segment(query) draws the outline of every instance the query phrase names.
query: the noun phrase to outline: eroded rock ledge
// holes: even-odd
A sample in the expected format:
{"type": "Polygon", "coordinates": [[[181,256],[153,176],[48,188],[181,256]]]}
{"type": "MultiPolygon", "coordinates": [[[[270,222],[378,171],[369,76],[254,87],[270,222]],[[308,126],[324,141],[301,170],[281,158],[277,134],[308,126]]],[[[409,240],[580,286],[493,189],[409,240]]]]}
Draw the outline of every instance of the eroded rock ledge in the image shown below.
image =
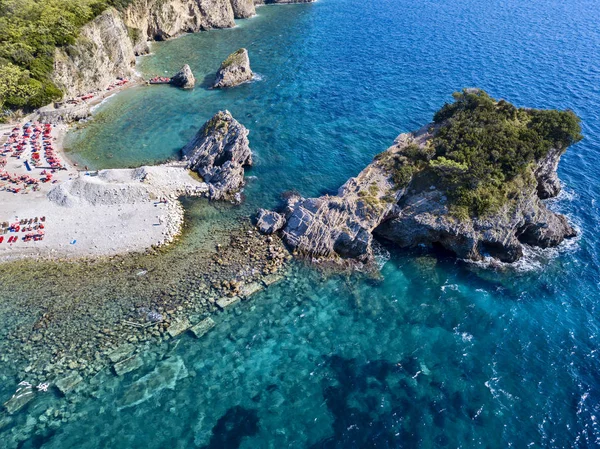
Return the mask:
{"type": "MultiPolygon", "coordinates": [[[[540,158],[534,157],[519,174],[496,190],[504,195],[502,202],[484,213],[464,214],[464,208],[457,207],[453,187],[473,168],[448,158],[457,156],[451,147],[443,158],[439,142],[440,130],[447,132],[455,115],[442,119],[440,115],[445,109],[436,114],[437,121],[415,132],[400,135],[389,149],[382,153],[357,176],[347,181],[335,195],[315,198],[290,197],[281,214],[286,218],[280,234],[295,254],[317,261],[354,262],[368,264],[373,261],[373,236],[388,240],[405,249],[421,245],[440,246],[454,253],[457,257],[477,261],[490,257],[503,262],[513,262],[522,257],[524,244],[546,248],[557,246],[565,239],[576,236],[576,232],[565,217],[550,210],[541,200],[556,196],[561,189],[556,170],[561,156],[569,145],[580,139],[578,119],[570,112],[524,110],[503,102],[495,102],[482,91],[472,90],[462,93],[456,104],[460,113],[471,114],[472,101],[485,103],[485,107],[521,117],[523,129],[533,128],[533,121],[547,112],[558,120],[566,120],[574,130],[572,136],[559,136],[540,158]]],[[[548,136],[558,136],[561,125],[548,119],[548,136]]],[[[263,231],[271,232],[270,226],[263,226],[263,231]]],[[[474,191],[481,187],[473,184],[474,191]]],[[[483,148],[484,155],[489,148],[483,148]]]]}

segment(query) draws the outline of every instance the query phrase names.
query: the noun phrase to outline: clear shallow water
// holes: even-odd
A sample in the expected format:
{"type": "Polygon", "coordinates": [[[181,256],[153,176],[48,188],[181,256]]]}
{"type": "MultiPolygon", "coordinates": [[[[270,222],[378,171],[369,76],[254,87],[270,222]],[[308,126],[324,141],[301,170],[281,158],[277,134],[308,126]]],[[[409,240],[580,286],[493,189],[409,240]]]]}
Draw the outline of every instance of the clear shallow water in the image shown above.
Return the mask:
{"type": "MultiPolygon", "coordinates": [[[[236,312],[218,316],[218,327],[200,341],[185,337],[178,345],[148,350],[146,367],[122,380],[99,375],[93,395],[77,397],[72,420],[44,438],[26,440],[24,447],[243,447],[527,447],[597,447],[600,443],[600,364],[598,360],[600,276],[599,205],[600,23],[592,0],[497,1],[455,0],[443,2],[323,0],[311,5],[260,8],[258,17],[241,23],[236,29],[201,33],[153,46],[154,55],[143,58],[139,69],[146,74],[172,73],[187,62],[203,84],[190,93],[164,87],[130,89],[100,107],[99,119],[72,137],[73,158],[99,168],[150,163],[176,156],[178,150],[215,111],[227,108],[248,128],[258,164],[248,173],[256,178],[247,186],[247,205],[230,216],[276,203],[281,192],[292,187],[309,196],[335,189],[391,143],[397,134],[423,126],[454,90],[475,85],[520,106],[570,108],[581,116],[586,139],[564,155],[559,172],[567,191],[553,206],[570,216],[583,233],[571,249],[535,256],[536,269],[493,272],[432,255],[392,251],[380,282],[333,277],[325,280],[303,269],[290,281],[258,295],[236,312]],[[241,46],[249,48],[252,66],[262,79],[231,91],[205,90],[221,60],[241,46]],[[162,382],[148,388],[154,369],[162,373],[162,382]]],[[[36,406],[41,410],[54,400],[49,397],[36,406]]],[[[194,216],[200,224],[204,215],[198,211],[194,216]]],[[[183,258],[184,247],[173,250],[183,258]]],[[[228,220],[226,210],[217,219],[228,220]]]]}

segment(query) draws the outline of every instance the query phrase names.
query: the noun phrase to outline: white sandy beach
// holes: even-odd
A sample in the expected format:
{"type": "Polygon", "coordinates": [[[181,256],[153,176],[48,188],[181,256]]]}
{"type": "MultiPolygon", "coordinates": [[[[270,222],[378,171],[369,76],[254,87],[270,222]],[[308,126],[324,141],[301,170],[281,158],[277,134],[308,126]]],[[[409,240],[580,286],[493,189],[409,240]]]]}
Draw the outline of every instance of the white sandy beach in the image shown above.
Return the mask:
{"type": "MultiPolygon", "coordinates": [[[[67,130],[67,125],[57,125],[52,128],[53,144],[66,170],[59,170],[52,174],[55,183],[40,183],[40,190],[17,194],[0,189],[0,222],[14,223],[19,221],[45,217],[43,241],[24,241],[25,232],[12,232],[4,235],[4,240],[0,245],[0,261],[29,257],[71,258],[112,255],[133,251],[143,251],[155,245],[161,245],[171,241],[180,231],[183,218],[183,210],[177,198],[183,194],[200,195],[207,191],[207,185],[190,176],[189,172],[181,163],[133,169],[103,170],[97,173],[80,171],[69,162],[64,155],[62,142],[67,130]],[[9,236],[18,236],[18,240],[10,245],[7,241],[9,236]]],[[[44,166],[28,172],[23,163],[25,153],[21,159],[8,157],[5,170],[16,175],[28,174],[39,179],[44,166]]],[[[14,126],[0,128],[0,145],[6,140],[5,132],[14,126]]]]}

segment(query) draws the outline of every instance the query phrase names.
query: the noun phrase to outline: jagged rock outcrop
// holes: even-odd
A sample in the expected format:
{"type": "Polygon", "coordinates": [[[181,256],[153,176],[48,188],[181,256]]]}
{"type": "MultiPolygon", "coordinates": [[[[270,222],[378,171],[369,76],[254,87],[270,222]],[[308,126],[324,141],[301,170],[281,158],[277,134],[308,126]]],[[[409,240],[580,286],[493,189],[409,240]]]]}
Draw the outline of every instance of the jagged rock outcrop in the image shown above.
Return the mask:
{"type": "Polygon", "coordinates": [[[195,78],[193,74],[189,65],[186,64],[171,78],[170,83],[174,86],[186,89],[192,89],[195,85],[195,78]]]}
{"type": "Polygon", "coordinates": [[[565,239],[576,236],[576,232],[565,217],[548,209],[542,200],[556,195],[561,187],[555,172],[559,161],[566,148],[552,148],[515,182],[518,188],[512,190],[504,204],[489,213],[467,217],[454,215],[447,191],[431,182],[437,178],[426,171],[415,171],[399,184],[397,166],[392,170],[390,161],[406,160],[409,154],[426,154],[428,150],[433,150],[431,142],[439,128],[438,124],[430,124],[416,132],[400,135],[389,149],[380,155],[356,177],[349,180],[340,188],[337,194],[305,199],[296,195],[288,198],[284,212],[286,222],[280,235],[296,254],[313,260],[370,264],[374,259],[373,236],[390,241],[403,248],[438,245],[454,253],[457,257],[477,261],[489,257],[505,262],[514,262],[523,256],[523,243],[544,248],[557,246],[565,239]]]}
{"type": "Polygon", "coordinates": [[[237,203],[241,202],[240,190],[244,185],[244,166],[252,166],[252,155],[247,136],[249,132],[246,128],[233,118],[229,111],[220,111],[215,116],[205,123],[196,135],[182,150],[183,159],[187,162],[187,168],[197,172],[209,186],[209,198],[213,200],[229,200],[237,203]]]}
{"type": "Polygon", "coordinates": [[[135,63],[135,56],[131,39],[118,11],[114,8],[110,8],[82,28],[76,44],[62,48],[58,48],[55,53],[53,81],[70,97],[97,90],[103,90],[119,77],[129,78],[132,74],[135,63]]]}
{"type": "Polygon", "coordinates": [[[551,198],[556,196],[560,193],[561,187],[560,181],[557,174],[557,170],[561,155],[561,151],[555,148],[551,150],[546,159],[543,160],[538,166],[535,172],[535,176],[538,181],[537,189],[539,197],[543,199],[551,198]]]}
{"type": "Polygon", "coordinates": [[[250,66],[250,62],[248,52],[246,49],[242,48],[231,54],[221,65],[216,77],[213,87],[216,88],[226,88],[233,87],[251,80],[253,76],[250,66]]]}
{"type": "Polygon", "coordinates": [[[355,259],[362,262],[367,262],[373,259],[372,242],[373,238],[372,231],[395,211],[395,202],[403,196],[405,190],[395,191],[395,186],[388,173],[370,165],[355,178],[351,178],[339,190],[337,195],[306,199],[298,196],[289,196],[284,213],[287,220],[282,232],[283,239],[294,251],[296,255],[320,259],[355,259]]]}
{"type": "Polygon", "coordinates": [[[256,216],[256,226],[261,233],[268,235],[272,234],[282,229],[286,222],[284,216],[276,212],[263,209],[259,209],[256,216]]]}

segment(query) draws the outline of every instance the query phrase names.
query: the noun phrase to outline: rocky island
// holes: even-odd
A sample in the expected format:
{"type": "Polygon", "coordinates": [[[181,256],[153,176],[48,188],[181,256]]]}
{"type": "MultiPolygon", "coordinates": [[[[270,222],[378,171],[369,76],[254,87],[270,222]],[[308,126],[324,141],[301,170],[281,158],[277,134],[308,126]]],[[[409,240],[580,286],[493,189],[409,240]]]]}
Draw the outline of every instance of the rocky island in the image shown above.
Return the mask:
{"type": "Polygon", "coordinates": [[[524,244],[545,248],[557,246],[565,239],[575,236],[576,232],[565,217],[549,209],[542,200],[556,196],[561,189],[556,170],[561,156],[569,146],[581,140],[579,120],[571,111],[552,111],[518,108],[502,100],[496,101],[480,90],[469,89],[456,94],[454,104],[447,104],[435,114],[433,122],[415,132],[400,135],[389,149],[377,156],[358,176],[347,181],[334,196],[304,199],[294,194],[289,198],[280,219],[262,210],[258,218],[264,232],[275,232],[280,227],[283,239],[296,255],[319,261],[370,264],[373,260],[373,238],[384,239],[404,248],[422,245],[443,248],[464,259],[479,261],[489,257],[502,262],[513,262],[522,257],[524,244]]]}
{"type": "Polygon", "coordinates": [[[242,48],[231,54],[221,65],[216,77],[213,87],[216,88],[227,88],[234,87],[240,84],[250,81],[253,77],[253,73],[250,67],[250,62],[248,52],[246,49],[242,48]]]}

